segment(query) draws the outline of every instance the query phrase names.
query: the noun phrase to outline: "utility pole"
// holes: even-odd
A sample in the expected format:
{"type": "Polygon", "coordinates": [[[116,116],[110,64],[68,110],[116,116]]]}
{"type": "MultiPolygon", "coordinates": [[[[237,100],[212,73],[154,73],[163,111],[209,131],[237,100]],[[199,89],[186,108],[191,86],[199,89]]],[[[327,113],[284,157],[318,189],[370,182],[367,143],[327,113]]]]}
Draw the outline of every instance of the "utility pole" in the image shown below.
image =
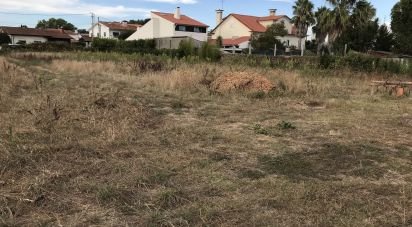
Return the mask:
{"type": "Polygon", "coordinates": [[[91,30],[91,37],[93,41],[94,35],[94,29],[95,19],[95,15],[92,11],[91,14],[92,22],[91,26],[92,24],[91,28],[92,32],[91,30]]]}

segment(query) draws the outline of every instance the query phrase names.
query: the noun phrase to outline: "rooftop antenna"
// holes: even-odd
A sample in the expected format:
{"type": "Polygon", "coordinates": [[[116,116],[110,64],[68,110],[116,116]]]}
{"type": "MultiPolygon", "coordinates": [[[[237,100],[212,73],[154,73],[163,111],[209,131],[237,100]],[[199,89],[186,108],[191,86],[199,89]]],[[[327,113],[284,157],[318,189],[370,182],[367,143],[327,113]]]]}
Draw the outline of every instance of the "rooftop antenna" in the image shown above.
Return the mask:
{"type": "Polygon", "coordinates": [[[221,0],[221,8],[223,11],[224,7],[224,0],[221,0]]]}

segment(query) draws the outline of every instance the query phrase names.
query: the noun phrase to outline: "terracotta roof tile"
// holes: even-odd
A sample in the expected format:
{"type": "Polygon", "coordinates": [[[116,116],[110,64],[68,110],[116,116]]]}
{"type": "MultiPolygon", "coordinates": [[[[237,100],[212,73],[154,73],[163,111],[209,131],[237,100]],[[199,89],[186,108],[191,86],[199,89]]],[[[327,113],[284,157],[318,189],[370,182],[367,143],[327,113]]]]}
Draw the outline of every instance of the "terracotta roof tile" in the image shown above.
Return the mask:
{"type": "Polygon", "coordinates": [[[143,25],[133,24],[127,24],[119,22],[99,22],[102,24],[113,30],[121,30],[126,31],[131,30],[135,31],[140,27],[143,25]]]}
{"type": "Polygon", "coordinates": [[[187,16],[183,15],[182,14],[180,19],[176,19],[172,13],[153,12],[151,13],[155,13],[154,14],[161,17],[173,23],[181,25],[185,25],[203,27],[209,27],[209,26],[205,24],[195,20],[187,16]]]}
{"type": "Polygon", "coordinates": [[[266,31],[266,27],[261,24],[260,21],[276,21],[280,19],[281,18],[286,17],[288,16],[283,15],[275,16],[259,17],[247,15],[234,14],[230,14],[242,23],[247,27],[253,32],[264,32],[266,31]]]}
{"type": "Polygon", "coordinates": [[[34,36],[41,37],[45,37],[59,39],[69,39],[67,40],[73,39],[66,32],[65,30],[59,29],[38,29],[32,28],[12,27],[0,27],[0,30],[10,35],[34,36]]]}
{"type": "Polygon", "coordinates": [[[242,37],[241,37],[233,39],[223,39],[223,45],[225,46],[229,46],[238,45],[245,42],[250,41],[251,36],[244,36],[242,37]]]}

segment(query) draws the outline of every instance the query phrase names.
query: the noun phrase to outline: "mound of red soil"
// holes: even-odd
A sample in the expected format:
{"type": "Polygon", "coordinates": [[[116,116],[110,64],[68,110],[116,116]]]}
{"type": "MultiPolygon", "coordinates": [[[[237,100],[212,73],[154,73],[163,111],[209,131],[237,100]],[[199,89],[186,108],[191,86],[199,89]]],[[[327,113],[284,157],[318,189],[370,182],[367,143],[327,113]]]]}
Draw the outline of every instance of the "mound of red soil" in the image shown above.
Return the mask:
{"type": "Polygon", "coordinates": [[[271,81],[264,77],[260,75],[243,72],[234,72],[232,73],[225,74],[219,77],[211,83],[211,89],[219,93],[226,93],[231,92],[242,91],[250,93],[257,92],[262,92],[267,93],[275,89],[275,85],[271,81]]]}

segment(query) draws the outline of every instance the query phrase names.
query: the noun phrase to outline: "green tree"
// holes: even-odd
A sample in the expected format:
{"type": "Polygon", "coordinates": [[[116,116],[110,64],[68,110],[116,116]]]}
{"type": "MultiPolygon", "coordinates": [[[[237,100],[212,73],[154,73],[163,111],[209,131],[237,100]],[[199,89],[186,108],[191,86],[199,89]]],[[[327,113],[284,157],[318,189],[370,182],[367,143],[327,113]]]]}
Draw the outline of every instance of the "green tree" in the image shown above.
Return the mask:
{"type": "MultiPolygon", "coordinates": [[[[315,23],[315,18],[313,10],[314,6],[312,2],[308,0],[297,0],[294,6],[293,7],[293,11],[294,17],[292,18],[292,22],[293,22],[297,29],[297,35],[301,38],[302,38],[306,37],[308,30],[309,27],[315,23]]],[[[300,38],[299,41],[298,45],[299,45],[298,49],[301,49],[302,45],[302,41],[300,38]]]]}
{"type": "Polygon", "coordinates": [[[344,30],[345,32],[341,34],[341,36],[337,38],[334,48],[341,53],[346,43],[349,48],[356,51],[365,52],[373,48],[374,42],[375,42],[378,28],[379,28],[378,21],[375,17],[376,13],[376,9],[369,2],[365,0],[359,0],[355,5],[349,18],[349,22],[344,30]]]}
{"type": "Polygon", "coordinates": [[[129,21],[128,23],[133,24],[145,25],[147,22],[151,20],[152,19],[147,18],[145,19],[130,20],[129,21]]]}
{"type": "Polygon", "coordinates": [[[327,48],[326,39],[330,30],[331,30],[332,25],[329,21],[329,18],[331,14],[331,10],[326,7],[321,7],[316,11],[315,16],[316,24],[312,28],[313,33],[315,34],[317,46],[317,54],[320,55],[323,48],[327,48]]]}
{"type": "Polygon", "coordinates": [[[125,40],[132,35],[135,31],[129,30],[131,31],[127,31],[121,32],[119,36],[118,37],[119,40],[125,40]]]}
{"type": "Polygon", "coordinates": [[[8,44],[11,43],[11,40],[9,36],[5,33],[0,33],[0,45],[4,44],[8,44]]]}
{"type": "Polygon", "coordinates": [[[278,38],[278,37],[282,37],[287,35],[288,33],[283,23],[276,23],[267,28],[266,32],[259,34],[254,34],[252,37],[251,44],[254,49],[262,51],[273,50],[274,48],[276,44],[278,48],[283,48],[283,44],[278,38]]]}
{"type": "Polygon", "coordinates": [[[391,33],[386,25],[381,25],[378,30],[378,31],[374,48],[375,50],[384,51],[391,51],[395,43],[393,34],[391,33]]]}
{"type": "Polygon", "coordinates": [[[42,20],[37,23],[36,28],[48,28],[59,29],[70,30],[72,31],[76,30],[76,27],[72,24],[63,19],[59,18],[58,19],[54,18],[51,18],[47,20],[42,20]]]}
{"type": "Polygon", "coordinates": [[[329,2],[333,9],[332,10],[328,16],[328,22],[329,30],[328,34],[329,38],[329,49],[331,50],[335,41],[345,30],[350,22],[350,17],[353,7],[357,1],[355,0],[326,0],[329,2]]]}
{"type": "Polygon", "coordinates": [[[393,32],[396,41],[395,46],[395,50],[398,52],[408,54],[412,54],[412,41],[411,43],[412,37],[412,0],[401,0],[397,3],[396,3],[392,10],[392,15],[391,28],[393,32]]]}

